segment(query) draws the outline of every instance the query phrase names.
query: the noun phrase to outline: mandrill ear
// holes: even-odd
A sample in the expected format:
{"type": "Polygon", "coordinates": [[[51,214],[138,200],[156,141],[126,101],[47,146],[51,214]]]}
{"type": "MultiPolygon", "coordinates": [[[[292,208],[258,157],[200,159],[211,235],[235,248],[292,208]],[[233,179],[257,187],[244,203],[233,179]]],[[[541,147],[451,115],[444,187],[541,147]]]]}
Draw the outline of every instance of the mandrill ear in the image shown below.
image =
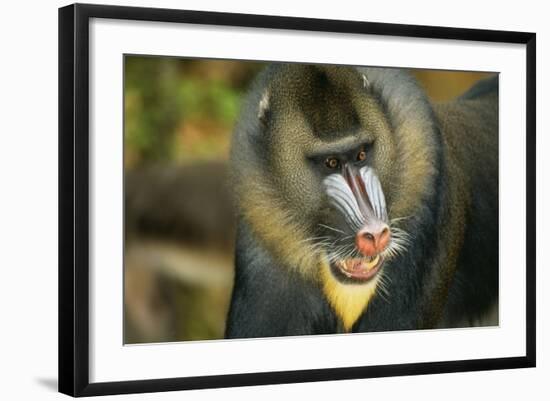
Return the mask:
{"type": "Polygon", "coordinates": [[[269,116],[270,108],[270,94],[268,89],[266,89],[263,93],[261,97],[260,101],[258,105],[258,110],[257,114],[258,118],[263,125],[267,124],[269,116]]]}
{"type": "Polygon", "coordinates": [[[369,90],[371,86],[370,82],[367,77],[366,74],[361,74],[362,78],[363,88],[367,90],[369,90]]]}

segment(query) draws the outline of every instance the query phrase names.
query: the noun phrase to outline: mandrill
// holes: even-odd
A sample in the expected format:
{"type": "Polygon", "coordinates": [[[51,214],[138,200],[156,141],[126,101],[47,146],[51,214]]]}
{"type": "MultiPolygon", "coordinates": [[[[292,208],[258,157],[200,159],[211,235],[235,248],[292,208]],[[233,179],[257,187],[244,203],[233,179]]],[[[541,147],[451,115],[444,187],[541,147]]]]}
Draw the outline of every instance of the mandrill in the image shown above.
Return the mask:
{"type": "Polygon", "coordinates": [[[497,325],[498,316],[498,76],[481,81],[461,96],[445,104],[432,104],[411,74],[401,69],[289,64],[271,64],[258,77],[247,97],[232,141],[231,162],[238,217],[235,281],[226,329],[226,338],[256,337],[497,325]]]}

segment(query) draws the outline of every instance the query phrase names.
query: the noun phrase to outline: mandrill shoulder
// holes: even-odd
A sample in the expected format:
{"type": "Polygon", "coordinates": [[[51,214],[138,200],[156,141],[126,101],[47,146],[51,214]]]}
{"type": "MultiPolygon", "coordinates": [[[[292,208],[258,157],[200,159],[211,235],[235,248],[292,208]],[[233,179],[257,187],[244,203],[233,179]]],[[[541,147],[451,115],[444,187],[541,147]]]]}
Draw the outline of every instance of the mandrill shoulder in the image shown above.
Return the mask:
{"type": "Polygon", "coordinates": [[[480,201],[487,201],[495,197],[498,185],[498,77],[496,76],[479,82],[463,95],[449,102],[433,105],[436,118],[440,128],[445,164],[444,181],[449,191],[450,202],[454,209],[468,210],[480,201]]]}
{"type": "Polygon", "coordinates": [[[497,173],[498,163],[498,76],[481,81],[460,97],[452,101],[441,104],[434,104],[434,109],[442,135],[442,141],[446,155],[451,159],[449,175],[463,175],[470,180],[469,184],[473,185],[472,179],[478,182],[494,178],[497,173]]]}
{"type": "Polygon", "coordinates": [[[431,269],[424,281],[431,288],[426,293],[431,295],[424,302],[427,317],[421,324],[425,327],[434,327],[441,318],[446,297],[466,247],[468,247],[471,232],[467,232],[466,227],[480,227],[489,225],[494,217],[492,212],[487,213],[483,205],[494,205],[498,179],[498,83],[482,81],[464,95],[450,102],[432,105],[440,132],[443,158],[441,192],[444,196],[439,225],[445,228],[445,235],[438,238],[438,252],[434,264],[443,268],[431,269]]]}
{"type": "Polygon", "coordinates": [[[469,203],[475,198],[486,198],[495,196],[494,192],[498,187],[498,168],[498,77],[496,76],[479,82],[463,95],[452,101],[446,103],[433,105],[440,129],[446,162],[446,181],[459,193],[465,208],[470,208],[469,203]]]}

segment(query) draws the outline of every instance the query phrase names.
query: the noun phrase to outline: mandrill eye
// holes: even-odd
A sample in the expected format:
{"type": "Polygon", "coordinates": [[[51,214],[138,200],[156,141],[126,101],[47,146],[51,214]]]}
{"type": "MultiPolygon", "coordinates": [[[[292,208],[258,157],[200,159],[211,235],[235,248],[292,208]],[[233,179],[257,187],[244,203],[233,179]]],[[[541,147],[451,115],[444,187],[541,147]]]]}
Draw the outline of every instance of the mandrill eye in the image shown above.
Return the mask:
{"type": "Polygon", "coordinates": [[[361,150],[357,155],[357,161],[364,161],[366,158],[366,154],[365,150],[361,150]]]}
{"type": "Polygon", "coordinates": [[[333,169],[335,169],[339,167],[340,163],[338,159],[334,157],[330,157],[325,160],[325,164],[328,168],[333,169]]]}

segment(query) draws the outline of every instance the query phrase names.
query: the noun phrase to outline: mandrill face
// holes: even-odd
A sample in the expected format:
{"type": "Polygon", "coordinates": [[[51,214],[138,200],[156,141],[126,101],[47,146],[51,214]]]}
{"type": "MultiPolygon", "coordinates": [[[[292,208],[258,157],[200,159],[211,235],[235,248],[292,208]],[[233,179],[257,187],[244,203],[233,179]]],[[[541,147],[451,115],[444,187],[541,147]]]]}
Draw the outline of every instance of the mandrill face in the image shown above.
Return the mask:
{"type": "Polygon", "coordinates": [[[344,284],[365,284],[374,280],[386,262],[406,248],[407,235],[390,218],[394,196],[389,192],[394,191],[396,147],[389,120],[384,114],[382,106],[370,90],[366,76],[354,70],[340,67],[317,70],[302,66],[291,66],[301,79],[282,79],[279,86],[270,90],[264,99],[269,105],[269,120],[266,125],[270,162],[279,194],[307,231],[307,237],[301,240],[312,246],[321,257],[321,266],[310,267],[317,270],[328,267],[333,278],[344,284]]]}

